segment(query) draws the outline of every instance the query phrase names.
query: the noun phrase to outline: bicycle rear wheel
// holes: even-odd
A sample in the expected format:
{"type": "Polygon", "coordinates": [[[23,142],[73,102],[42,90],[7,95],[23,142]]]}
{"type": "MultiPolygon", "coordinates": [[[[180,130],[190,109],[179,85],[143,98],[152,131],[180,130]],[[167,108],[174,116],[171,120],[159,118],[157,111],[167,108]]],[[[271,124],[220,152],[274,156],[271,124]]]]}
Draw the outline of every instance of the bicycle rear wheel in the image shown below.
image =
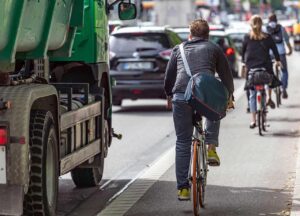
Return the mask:
{"type": "Polygon", "coordinates": [[[267,130],[266,131],[267,124],[266,120],[267,116],[267,112],[268,111],[264,110],[262,112],[262,129],[265,133],[267,130]]]}
{"type": "Polygon", "coordinates": [[[199,216],[200,212],[200,208],[204,207],[204,189],[205,185],[203,183],[201,176],[201,167],[200,169],[201,160],[202,156],[201,155],[200,145],[199,145],[198,141],[194,141],[193,144],[193,155],[192,174],[192,182],[193,202],[194,216],[199,216]]]}
{"type": "Polygon", "coordinates": [[[258,111],[257,116],[258,123],[259,135],[261,135],[262,137],[263,133],[262,135],[263,127],[263,113],[260,109],[260,111],[258,111]]]}
{"type": "Polygon", "coordinates": [[[275,89],[276,99],[276,103],[278,109],[281,104],[281,92],[280,87],[276,87],[275,89]]]}

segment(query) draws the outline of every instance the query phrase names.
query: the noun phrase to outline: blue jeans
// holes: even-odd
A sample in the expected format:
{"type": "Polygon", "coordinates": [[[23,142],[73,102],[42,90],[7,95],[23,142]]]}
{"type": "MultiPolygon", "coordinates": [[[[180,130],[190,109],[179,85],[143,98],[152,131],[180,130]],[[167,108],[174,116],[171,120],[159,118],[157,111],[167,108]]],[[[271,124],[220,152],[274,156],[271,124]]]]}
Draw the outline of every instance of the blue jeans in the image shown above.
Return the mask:
{"type": "Polygon", "coordinates": [[[283,85],[282,86],[283,89],[287,89],[288,85],[288,74],[287,63],[286,56],[287,55],[283,54],[281,55],[280,56],[280,60],[282,64],[282,68],[281,81],[283,85]]]}
{"type": "Polygon", "coordinates": [[[256,94],[257,94],[256,90],[250,90],[249,105],[250,111],[251,113],[255,113],[257,111],[257,107],[256,94]]]}
{"type": "MultiPolygon", "coordinates": [[[[175,162],[176,168],[177,188],[179,189],[186,188],[190,187],[188,179],[188,175],[191,156],[191,149],[193,130],[193,114],[194,112],[191,106],[184,101],[180,100],[173,99],[173,117],[177,139],[176,142],[176,158],[175,162]]],[[[207,133],[205,143],[208,144],[213,144],[218,146],[218,140],[220,124],[220,121],[213,122],[213,121],[206,120],[206,124],[205,126],[207,133]]]]}

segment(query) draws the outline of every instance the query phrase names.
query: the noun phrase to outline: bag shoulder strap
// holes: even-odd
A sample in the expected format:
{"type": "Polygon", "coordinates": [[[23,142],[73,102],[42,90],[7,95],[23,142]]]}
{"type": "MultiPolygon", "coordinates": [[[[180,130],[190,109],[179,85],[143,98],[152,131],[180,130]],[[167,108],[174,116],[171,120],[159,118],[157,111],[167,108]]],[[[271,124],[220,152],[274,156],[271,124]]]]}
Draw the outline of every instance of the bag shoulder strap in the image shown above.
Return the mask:
{"type": "Polygon", "coordinates": [[[189,65],[188,64],[185,53],[184,54],[184,49],[183,44],[182,42],[179,46],[180,50],[181,57],[182,57],[185,69],[188,76],[192,77],[192,76],[189,65]]]}

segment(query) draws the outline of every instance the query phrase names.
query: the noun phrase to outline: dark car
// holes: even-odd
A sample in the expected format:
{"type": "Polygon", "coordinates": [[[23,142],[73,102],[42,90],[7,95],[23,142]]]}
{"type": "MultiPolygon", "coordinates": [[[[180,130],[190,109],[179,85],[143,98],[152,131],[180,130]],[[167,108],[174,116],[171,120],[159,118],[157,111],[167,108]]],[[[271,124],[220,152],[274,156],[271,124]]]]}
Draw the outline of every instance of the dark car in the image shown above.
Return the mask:
{"type": "Polygon", "coordinates": [[[239,76],[240,58],[239,52],[238,51],[234,43],[228,34],[223,31],[210,31],[210,35],[209,37],[211,41],[219,45],[223,51],[227,58],[232,71],[233,77],[237,77],[239,76]]]}
{"type": "Polygon", "coordinates": [[[113,105],[121,105],[123,99],[161,98],[165,98],[164,87],[164,80],[166,67],[172,51],[173,47],[181,42],[180,38],[170,29],[162,27],[126,27],[114,31],[110,37],[110,58],[111,76],[115,83],[113,87],[113,105]]]}

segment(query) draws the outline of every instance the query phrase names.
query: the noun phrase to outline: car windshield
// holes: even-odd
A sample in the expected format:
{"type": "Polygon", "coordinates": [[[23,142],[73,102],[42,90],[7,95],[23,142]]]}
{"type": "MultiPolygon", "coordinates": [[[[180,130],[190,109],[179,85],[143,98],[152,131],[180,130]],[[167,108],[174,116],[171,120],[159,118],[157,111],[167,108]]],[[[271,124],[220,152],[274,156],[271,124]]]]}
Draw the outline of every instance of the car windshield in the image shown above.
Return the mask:
{"type": "Polygon", "coordinates": [[[118,53],[131,52],[153,50],[161,50],[168,49],[170,48],[170,44],[166,34],[160,33],[130,33],[126,34],[118,34],[110,36],[110,50],[113,52],[118,53]]]}
{"type": "Polygon", "coordinates": [[[209,38],[209,40],[219,45],[220,47],[224,48],[228,47],[226,48],[230,47],[230,46],[229,42],[227,38],[223,36],[214,35],[210,35],[209,38]]]}
{"type": "Polygon", "coordinates": [[[245,34],[246,33],[231,33],[230,36],[234,42],[243,42],[243,41],[245,34]]]}
{"type": "Polygon", "coordinates": [[[190,33],[188,32],[177,32],[178,35],[182,41],[187,41],[190,33]]]}

